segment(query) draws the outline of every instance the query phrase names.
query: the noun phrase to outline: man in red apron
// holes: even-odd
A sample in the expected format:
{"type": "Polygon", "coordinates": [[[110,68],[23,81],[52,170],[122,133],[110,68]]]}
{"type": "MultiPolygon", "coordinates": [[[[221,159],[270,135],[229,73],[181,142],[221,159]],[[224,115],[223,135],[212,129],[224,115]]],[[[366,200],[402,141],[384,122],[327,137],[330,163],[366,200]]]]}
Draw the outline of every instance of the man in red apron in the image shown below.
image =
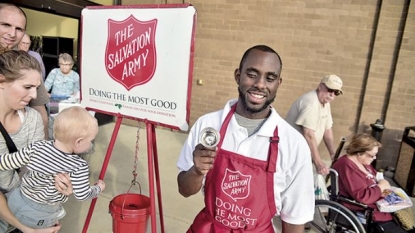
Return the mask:
{"type": "Polygon", "coordinates": [[[239,98],[228,102],[223,110],[202,116],[193,126],[180,155],[177,165],[181,171],[178,176],[179,192],[186,197],[193,195],[203,188],[205,196],[205,207],[196,217],[187,233],[221,233],[240,232],[271,233],[275,232],[272,223],[273,216],[277,214],[281,215],[283,233],[295,233],[303,232],[305,223],[312,220],[314,209],[314,193],[311,162],[309,149],[304,137],[287,124],[270,105],[275,99],[277,90],[282,81],[280,76],[282,65],[279,55],[268,46],[258,45],[247,50],[243,56],[239,68],[235,70],[235,79],[238,85],[239,98]],[[214,148],[200,144],[200,135],[208,126],[219,132],[218,144],[214,148]]]}

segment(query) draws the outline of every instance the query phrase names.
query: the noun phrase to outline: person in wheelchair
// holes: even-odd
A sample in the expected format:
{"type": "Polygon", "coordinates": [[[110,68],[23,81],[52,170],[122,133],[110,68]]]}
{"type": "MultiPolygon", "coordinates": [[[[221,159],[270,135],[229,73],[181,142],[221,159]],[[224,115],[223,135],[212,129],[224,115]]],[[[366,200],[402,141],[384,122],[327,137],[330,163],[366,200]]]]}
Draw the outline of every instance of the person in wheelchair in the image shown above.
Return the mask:
{"type": "MultiPolygon", "coordinates": [[[[375,138],[370,135],[365,133],[361,133],[354,136],[346,148],[346,154],[340,158],[333,164],[332,168],[338,172],[339,176],[338,184],[339,188],[339,195],[356,201],[364,204],[373,209],[372,216],[372,220],[380,231],[383,227],[383,232],[398,233],[404,233],[407,232],[395,222],[391,213],[380,212],[376,205],[376,201],[387,195],[386,194],[387,190],[391,187],[389,182],[384,179],[376,179],[377,172],[373,166],[370,165],[375,158],[381,145],[375,138]]],[[[354,212],[364,212],[363,207],[344,202],[342,204],[354,212]]]]}

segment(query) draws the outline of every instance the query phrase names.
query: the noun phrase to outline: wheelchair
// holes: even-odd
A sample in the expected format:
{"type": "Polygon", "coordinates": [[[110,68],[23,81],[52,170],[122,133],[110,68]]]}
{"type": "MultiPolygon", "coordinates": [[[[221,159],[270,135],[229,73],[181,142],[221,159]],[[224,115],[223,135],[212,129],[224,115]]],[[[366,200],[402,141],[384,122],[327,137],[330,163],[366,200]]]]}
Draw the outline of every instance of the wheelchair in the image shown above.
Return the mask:
{"type": "Polygon", "coordinates": [[[374,233],[383,232],[383,229],[372,221],[372,217],[373,209],[366,205],[344,197],[339,196],[338,179],[338,174],[336,170],[330,168],[330,185],[328,189],[330,194],[329,200],[315,200],[315,212],[313,221],[309,223],[313,232],[326,233],[338,233],[343,232],[352,233],[374,233]],[[358,206],[363,207],[364,211],[361,213],[355,213],[340,203],[349,203],[358,206]]]}

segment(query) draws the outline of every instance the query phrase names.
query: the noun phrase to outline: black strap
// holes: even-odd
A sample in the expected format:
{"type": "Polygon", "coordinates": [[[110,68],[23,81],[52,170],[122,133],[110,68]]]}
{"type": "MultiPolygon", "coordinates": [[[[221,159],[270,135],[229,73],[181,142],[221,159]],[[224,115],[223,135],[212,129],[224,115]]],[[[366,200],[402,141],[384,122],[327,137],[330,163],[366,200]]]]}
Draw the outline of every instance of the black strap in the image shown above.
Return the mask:
{"type": "MultiPolygon", "coordinates": [[[[7,148],[8,146],[9,153],[12,153],[17,151],[17,148],[10,136],[5,129],[1,122],[0,123],[0,130],[6,142],[7,148]]],[[[20,173],[20,168],[18,168],[14,170],[18,173],[20,173]]]]}
{"type": "Polygon", "coordinates": [[[17,151],[17,148],[14,143],[10,136],[5,129],[1,123],[0,121],[0,130],[6,142],[7,147],[9,151],[9,153],[12,153],[17,151]]]}

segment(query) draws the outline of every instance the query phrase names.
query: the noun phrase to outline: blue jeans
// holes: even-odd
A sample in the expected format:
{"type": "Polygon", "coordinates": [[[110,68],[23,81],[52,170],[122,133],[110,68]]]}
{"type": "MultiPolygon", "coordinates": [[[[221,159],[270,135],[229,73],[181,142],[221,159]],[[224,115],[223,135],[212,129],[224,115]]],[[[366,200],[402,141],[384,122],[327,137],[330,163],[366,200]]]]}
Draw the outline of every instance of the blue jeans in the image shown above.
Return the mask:
{"type": "Polygon", "coordinates": [[[0,233],[5,233],[8,227],[8,223],[5,221],[0,219],[0,233]]]}
{"type": "MultiPolygon", "coordinates": [[[[4,220],[2,219],[0,219],[0,233],[5,233],[9,228],[10,224],[4,220]]],[[[5,197],[7,201],[8,197],[13,190],[12,188],[9,192],[5,193],[2,194],[5,196],[5,197]]]]}
{"type": "Polygon", "coordinates": [[[38,229],[50,227],[55,225],[59,220],[65,216],[61,214],[64,211],[62,205],[63,204],[58,203],[53,205],[37,203],[26,197],[20,190],[20,188],[16,188],[16,189],[12,191],[8,197],[8,203],[9,207],[12,212],[21,223],[29,227],[38,229]]]}

